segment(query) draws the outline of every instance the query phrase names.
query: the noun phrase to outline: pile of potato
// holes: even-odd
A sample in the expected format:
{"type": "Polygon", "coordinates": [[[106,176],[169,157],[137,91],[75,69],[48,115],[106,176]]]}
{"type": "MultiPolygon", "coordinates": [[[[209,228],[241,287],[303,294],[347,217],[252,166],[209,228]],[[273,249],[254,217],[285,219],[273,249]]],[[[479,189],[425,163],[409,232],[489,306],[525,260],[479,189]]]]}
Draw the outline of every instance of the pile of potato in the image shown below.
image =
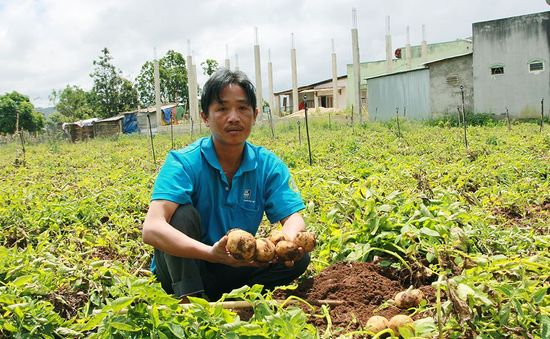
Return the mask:
{"type": "MultiPolygon", "coordinates": [[[[412,329],[414,321],[409,315],[397,314],[388,321],[384,316],[372,316],[367,322],[366,329],[373,333],[378,333],[389,328],[393,331],[394,335],[399,335],[399,329],[403,327],[408,327],[412,329]]],[[[394,304],[401,309],[407,309],[413,307],[418,307],[424,298],[424,295],[422,291],[418,289],[407,289],[409,290],[402,291],[396,294],[394,298],[394,304]]]]}
{"type": "Polygon", "coordinates": [[[250,233],[240,229],[232,229],[227,233],[228,239],[226,247],[229,253],[238,260],[248,261],[252,260],[263,263],[267,263],[277,258],[278,261],[294,261],[300,258],[304,253],[313,251],[316,244],[316,238],[314,233],[305,231],[298,233],[294,240],[290,241],[282,231],[278,230],[274,230],[268,238],[261,238],[257,239],[250,233]]]}

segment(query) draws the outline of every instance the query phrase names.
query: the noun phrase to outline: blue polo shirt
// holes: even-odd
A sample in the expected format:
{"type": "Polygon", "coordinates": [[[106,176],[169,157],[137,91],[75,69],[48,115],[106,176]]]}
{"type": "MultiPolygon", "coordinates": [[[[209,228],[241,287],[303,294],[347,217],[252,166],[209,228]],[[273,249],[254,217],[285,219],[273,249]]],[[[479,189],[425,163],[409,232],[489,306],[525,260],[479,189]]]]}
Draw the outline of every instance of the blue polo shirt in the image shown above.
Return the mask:
{"type": "Polygon", "coordinates": [[[180,204],[192,204],[200,213],[202,228],[201,241],[211,246],[232,228],[240,228],[254,234],[256,233],[264,213],[272,224],[306,207],[286,165],[276,155],[264,148],[246,142],[241,164],[234,176],[230,187],[216,155],[213,142],[211,137],[204,137],[182,149],[170,152],[157,178],[153,189],[152,200],[167,200],[180,204]]]}

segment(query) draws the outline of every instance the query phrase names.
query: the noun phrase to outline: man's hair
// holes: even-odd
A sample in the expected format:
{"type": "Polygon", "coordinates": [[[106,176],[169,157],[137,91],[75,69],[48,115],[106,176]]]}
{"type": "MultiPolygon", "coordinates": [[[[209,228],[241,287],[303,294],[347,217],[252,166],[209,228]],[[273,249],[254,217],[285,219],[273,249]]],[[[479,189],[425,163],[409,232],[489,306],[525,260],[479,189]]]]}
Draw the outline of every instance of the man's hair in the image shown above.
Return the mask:
{"type": "Polygon", "coordinates": [[[246,94],[247,103],[252,107],[254,112],[255,112],[257,104],[255,92],[255,87],[244,73],[240,71],[234,71],[224,68],[220,68],[208,79],[204,86],[201,97],[201,108],[203,113],[208,117],[209,114],[208,109],[213,102],[221,102],[220,94],[225,87],[231,84],[234,84],[240,86],[246,94]]]}

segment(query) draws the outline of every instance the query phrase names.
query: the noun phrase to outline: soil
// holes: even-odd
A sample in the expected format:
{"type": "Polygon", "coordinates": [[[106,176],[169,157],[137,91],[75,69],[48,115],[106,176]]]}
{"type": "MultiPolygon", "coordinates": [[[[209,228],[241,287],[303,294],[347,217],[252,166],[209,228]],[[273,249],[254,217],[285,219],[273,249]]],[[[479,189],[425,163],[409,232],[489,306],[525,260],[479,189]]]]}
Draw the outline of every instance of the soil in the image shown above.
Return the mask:
{"type": "MultiPolygon", "coordinates": [[[[336,328],[346,329],[346,331],[359,329],[365,326],[369,318],[374,315],[381,315],[388,319],[398,314],[408,314],[406,310],[401,310],[389,302],[397,293],[410,287],[396,279],[396,274],[373,263],[351,262],[336,263],[321,272],[317,276],[303,280],[294,291],[277,291],[275,295],[276,299],[283,299],[289,296],[294,295],[307,300],[342,300],[343,304],[329,307],[332,326],[336,328]]],[[[428,286],[418,286],[424,293],[429,303],[436,301],[434,287],[428,286]]],[[[327,327],[326,319],[318,317],[311,317],[310,322],[321,330],[327,327]]],[[[417,319],[427,316],[427,314],[418,314],[413,318],[417,319]]],[[[312,311],[304,308],[308,312],[312,311]]]]}

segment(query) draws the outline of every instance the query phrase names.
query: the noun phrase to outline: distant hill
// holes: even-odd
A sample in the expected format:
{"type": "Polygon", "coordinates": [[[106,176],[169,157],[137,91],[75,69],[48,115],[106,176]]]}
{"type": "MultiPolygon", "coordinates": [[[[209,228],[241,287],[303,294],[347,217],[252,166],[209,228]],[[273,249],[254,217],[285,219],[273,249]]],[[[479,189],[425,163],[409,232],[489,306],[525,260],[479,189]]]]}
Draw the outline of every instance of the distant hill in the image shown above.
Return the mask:
{"type": "Polygon", "coordinates": [[[51,106],[53,107],[36,107],[35,110],[43,114],[46,118],[53,113],[54,113],[55,109],[55,107],[51,106]]]}

